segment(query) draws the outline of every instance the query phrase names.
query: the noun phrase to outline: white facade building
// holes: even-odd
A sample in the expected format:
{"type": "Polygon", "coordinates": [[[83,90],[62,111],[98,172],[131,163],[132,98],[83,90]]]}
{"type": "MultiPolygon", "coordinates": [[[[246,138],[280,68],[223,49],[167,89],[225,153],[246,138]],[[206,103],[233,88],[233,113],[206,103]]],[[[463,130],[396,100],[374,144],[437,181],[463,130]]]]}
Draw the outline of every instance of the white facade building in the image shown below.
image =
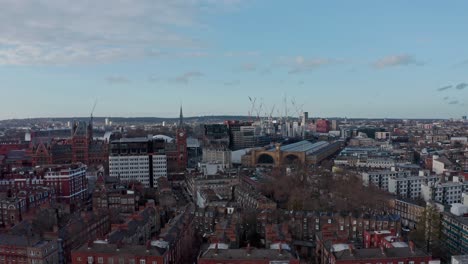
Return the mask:
{"type": "Polygon", "coordinates": [[[202,159],[204,163],[210,163],[219,164],[224,168],[230,168],[232,167],[231,156],[231,150],[228,149],[206,148],[203,151],[202,159]]]}
{"type": "Polygon", "coordinates": [[[425,183],[421,184],[421,195],[425,201],[432,201],[437,202],[443,204],[447,204],[462,203],[463,200],[462,193],[468,191],[468,183],[462,182],[447,182],[445,183],[437,182],[435,183],[425,183]]]}
{"type": "Polygon", "coordinates": [[[130,155],[132,156],[109,156],[109,168],[110,176],[118,178],[123,182],[137,181],[142,183],[146,187],[150,187],[150,177],[153,177],[153,182],[157,182],[157,179],[161,177],[167,177],[167,160],[166,155],[134,155],[136,156],[130,155]],[[152,164],[150,167],[150,157],[152,160],[152,164]],[[152,170],[149,168],[152,167],[152,170]]]}
{"type": "Polygon", "coordinates": [[[369,158],[365,160],[360,160],[356,163],[356,167],[376,168],[390,168],[395,166],[395,162],[393,159],[387,158],[369,158]]]}
{"type": "Polygon", "coordinates": [[[380,188],[384,190],[388,190],[389,177],[393,177],[400,178],[408,177],[411,175],[410,171],[400,171],[388,170],[384,170],[382,171],[364,172],[361,174],[364,186],[368,186],[371,184],[380,188]]]}
{"type": "Polygon", "coordinates": [[[146,187],[157,187],[157,180],[161,177],[167,177],[167,157],[165,153],[166,138],[160,138],[157,136],[148,135],[147,137],[129,138],[122,138],[118,140],[115,140],[110,143],[109,162],[109,170],[110,176],[118,178],[123,182],[137,181],[141,183],[146,187]]]}
{"type": "Polygon", "coordinates": [[[421,197],[421,185],[424,183],[435,183],[439,178],[435,175],[430,175],[426,176],[422,175],[423,176],[414,176],[402,178],[393,177],[389,178],[388,183],[388,191],[401,197],[410,198],[414,199],[421,197]]]}

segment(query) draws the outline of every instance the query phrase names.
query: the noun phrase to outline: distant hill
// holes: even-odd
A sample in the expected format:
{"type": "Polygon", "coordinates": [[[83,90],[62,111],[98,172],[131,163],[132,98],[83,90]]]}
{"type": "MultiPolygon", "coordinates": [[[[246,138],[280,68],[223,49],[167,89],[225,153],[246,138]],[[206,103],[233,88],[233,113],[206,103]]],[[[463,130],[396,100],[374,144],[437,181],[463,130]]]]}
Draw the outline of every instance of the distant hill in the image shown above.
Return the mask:
{"type": "MultiPolygon", "coordinates": [[[[155,117],[111,117],[108,119],[115,123],[160,123],[165,121],[169,123],[174,122],[178,122],[179,118],[177,117],[173,118],[155,117]]],[[[54,122],[66,122],[75,120],[78,121],[89,121],[90,117],[56,117],[52,118],[36,118],[18,119],[0,120],[1,123],[31,123],[46,122],[50,121],[54,122]]],[[[184,117],[184,121],[188,123],[205,122],[222,122],[226,120],[237,120],[246,121],[250,119],[248,116],[242,116],[214,115],[212,116],[206,116],[184,117]]],[[[95,122],[103,123],[107,117],[94,117],[95,122]]]]}

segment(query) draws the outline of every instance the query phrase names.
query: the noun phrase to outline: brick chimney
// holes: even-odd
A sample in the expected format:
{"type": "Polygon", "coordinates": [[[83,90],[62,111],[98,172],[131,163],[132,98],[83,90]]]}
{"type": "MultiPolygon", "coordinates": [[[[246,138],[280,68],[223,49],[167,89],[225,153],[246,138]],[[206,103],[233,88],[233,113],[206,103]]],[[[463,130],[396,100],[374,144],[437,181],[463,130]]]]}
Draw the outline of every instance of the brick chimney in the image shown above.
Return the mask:
{"type": "Polygon", "coordinates": [[[146,252],[148,253],[150,251],[151,247],[151,242],[149,239],[146,243],[146,252]]]}
{"type": "Polygon", "coordinates": [[[91,249],[93,245],[93,241],[91,240],[89,240],[87,244],[88,250],[90,250],[91,249]]]}
{"type": "Polygon", "coordinates": [[[122,241],[118,241],[116,247],[117,245],[116,250],[116,251],[120,251],[120,249],[123,245],[123,242],[122,241]]]}
{"type": "Polygon", "coordinates": [[[354,248],[352,244],[349,244],[348,247],[350,255],[350,256],[354,256],[354,248]]]}
{"type": "Polygon", "coordinates": [[[279,255],[282,255],[282,243],[280,240],[279,245],[278,251],[279,249],[279,255]]]}
{"type": "Polygon", "coordinates": [[[247,256],[250,256],[251,252],[251,250],[250,241],[247,245],[247,256]]]}
{"type": "Polygon", "coordinates": [[[413,241],[409,241],[409,246],[411,253],[413,253],[414,255],[415,251],[415,245],[413,241]]]}
{"type": "Polygon", "coordinates": [[[382,244],[380,247],[382,255],[385,256],[386,256],[385,248],[384,248],[382,244]]]}
{"type": "Polygon", "coordinates": [[[216,242],[215,247],[215,255],[219,254],[218,253],[218,242],[216,242]]]}

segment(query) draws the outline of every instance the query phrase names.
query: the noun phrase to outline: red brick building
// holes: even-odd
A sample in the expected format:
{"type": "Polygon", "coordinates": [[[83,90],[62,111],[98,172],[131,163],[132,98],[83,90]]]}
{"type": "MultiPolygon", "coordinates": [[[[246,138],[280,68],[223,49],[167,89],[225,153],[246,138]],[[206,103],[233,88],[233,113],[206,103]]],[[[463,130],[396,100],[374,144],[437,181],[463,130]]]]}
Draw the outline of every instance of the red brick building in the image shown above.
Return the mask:
{"type": "Polygon", "coordinates": [[[49,240],[43,240],[36,236],[30,235],[22,235],[0,234],[0,263],[30,264],[31,263],[59,263],[58,250],[57,242],[49,240]]]}
{"type": "Polygon", "coordinates": [[[87,168],[84,164],[78,163],[76,164],[66,165],[45,167],[46,169],[45,173],[43,177],[44,185],[47,186],[55,187],[56,193],[57,201],[62,202],[68,204],[79,204],[87,198],[88,193],[88,189],[86,175],[86,168],[87,168]]]}
{"type": "Polygon", "coordinates": [[[316,131],[319,133],[328,133],[330,130],[330,122],[328,120],[324,119],[318,119],[316,122],[316,131]]]}
{"type": "Polygon", "coordinates": [[[297,256],[289,251],[280,249],[256,249],[248,247],[244,249],[217,249],[219,248],[209,249],[202,254],[201,254],[198,260],[198,264],[269,264],[273,263],[290,264],[299,264],[300,262],[297,256]]]}
{"type": "Polygon", "coordinates": [[[187,131],[186,131],[183,119],[182,107],[181,106],[180,111],[179,123],[177,128],[175,142],[166,143],[165,149],[167,157],[168,175],[170,179],[174,178],[179,173],[184,172],[187,167],[188,158],[187,147],[187,131]]]}
{"type": "Polygon", "coordinates": [[[321,233],[321,232],[316,235],[316,263],[323,264],[359,264],[363,263],[370,264],[388,263],[397,264],[416,264],[429,263],[433,256],[419,249],[415,248],[414,244],[410,242],[409,246],[403,247],[398,247],[386,248],[382,246],[379,248],[368,248],[358,249],[351,243],[338,239],[338,240],[331,234],[321,233]]]}
{"type": "Polygon", "coordinates": [[[104,241],[96,241],[83,246],[72,252],[72,264],[108,263],[121,264],[119,263],[150,264],[168,263],[165,259],[165,255],[158,247],[152,246],[149,243],[147,246],[139,245],[135,245],[109,244],[104,241]]]}
{"type": "Polygon", "coordinates": [[[108,142],[93,139],[93,132],[92,121],[87,125],[84,121],[74,122],[69,137],[54,137],[50,135],[45,135],[33,132],[31,141],[29,147],[29,151],[32,157],[32,163],[35,167],[37,165],[60,164],[75,163],[80,162],[87,165],[93,165],[108,164],[108,142]]]}
{"type": "Polygon", "coordinates": [[[367,248],[377,248],[381,246],[384,241],[386,237],[394,237],[396,234],[394,230],[382,230],[380,231],[364,231],[364,247],[367,248]]]}
{"type": "Polygon", "coordinates": [[[112,263],[116,264],[121,263],[130,264],[128,263],[141,264],[167,264],[192,263],[192,256],[198,252],[194,250],[194,232],[192,224],[193,220],[193,213],[194,207],[188,206],[181,213],[172,219],[161,232],[158,239],[144,241],[138,244],[127,244],[120,240],[116,243],[111,242],[116,241],[109,236],[109,240],[101,240],[81,246],[77,249],[72,251],[72,264],[105,263],[112,263]]]}
{"type": "Polygon", "coordinates": [[[23,220],[28,219],[32,219],[37,211],[42,207],[47,207],[51,202],[55,200],[55,189],[41,186],[37,186],[35,187],[31,187],[19,189],[10,189],[1,193],[7,196],[6,198],[0,199],[0,227],[9,227],[19,223],[23,220]]]}
{"type": "Polygon", "coordinates": [[[100,238],[104,238],[110,231],[110,224],[109,213],[100,211],[102,212],[81,212],[81,214],[76,214],[71,215],[70,220],[64,225],[60,227],[55,226],[52,230],[47,230],[44,233],[44,237],[51,240],[60,241],[59,246],[61,250],[59,256],[61,260],[66,262],[50,262],[53,263],[71,263],[71,250],[85,244],[89,241],[93,241],[100,238]]]}
{"type": "Polygon", "coordinates": [[[21,150],[26,149],[28,148],[28,144],[26,144],[20,140],[18,139],[14,139],[10,140],[4,140],[0,141],[0,155],[7,155],[10,151],[15,150],[21,150]]]}

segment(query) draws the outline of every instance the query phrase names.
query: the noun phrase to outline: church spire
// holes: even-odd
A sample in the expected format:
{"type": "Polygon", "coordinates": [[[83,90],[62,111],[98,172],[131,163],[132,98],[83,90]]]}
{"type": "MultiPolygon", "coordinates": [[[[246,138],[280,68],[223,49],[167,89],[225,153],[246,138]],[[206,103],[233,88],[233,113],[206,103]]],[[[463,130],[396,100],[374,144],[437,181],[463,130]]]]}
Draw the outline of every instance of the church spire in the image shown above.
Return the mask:
{"type": "Polygon", "coordinates": [[[179,128],[182,128],[184,123],[183,118],[183,113],[182,104],[180,107],[179,123],[179,128]]]}

